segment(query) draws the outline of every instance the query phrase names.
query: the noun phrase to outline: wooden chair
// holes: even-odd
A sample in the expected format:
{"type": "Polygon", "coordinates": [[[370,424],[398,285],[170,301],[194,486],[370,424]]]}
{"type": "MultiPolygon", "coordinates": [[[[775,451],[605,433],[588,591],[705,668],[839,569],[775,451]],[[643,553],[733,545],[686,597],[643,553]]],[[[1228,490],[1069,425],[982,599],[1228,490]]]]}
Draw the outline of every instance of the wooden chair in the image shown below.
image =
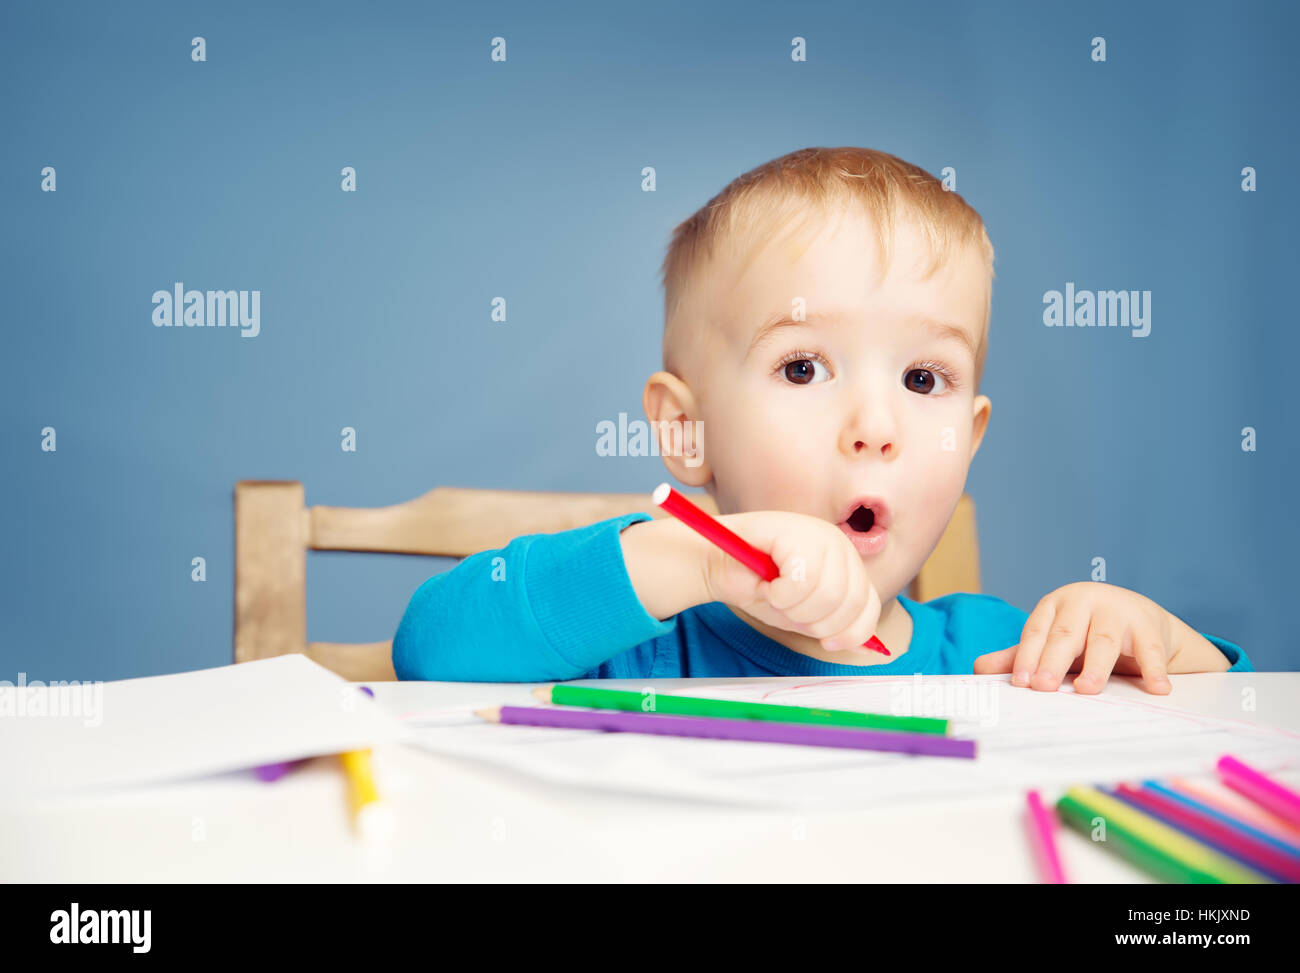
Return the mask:
{"type": "MultiPolygon", "coordinates": [[[[352,681],[392,680],[391,641],[357,644],[307,642],[305,574],[307,550],[358,551],[460,557],[503,546],[517,535],[563,531],[642,509],[658,518],[666,515],[651,503],[648,494],[543,493],[438,487],[410,501],[381,508],[305,507],[303,485],[296,481],[238,481],[234,495],[235,537],[234,660],[239,663],[298,651],[352,681]]],[[[908,596],[922,602],[953,592],[980,591],[974,503],[963,495],[937,547],[909,588],[908,596]]],[[[693,494],[691,498],[714,514],[717,508],[706,494],[693,494]]]]}

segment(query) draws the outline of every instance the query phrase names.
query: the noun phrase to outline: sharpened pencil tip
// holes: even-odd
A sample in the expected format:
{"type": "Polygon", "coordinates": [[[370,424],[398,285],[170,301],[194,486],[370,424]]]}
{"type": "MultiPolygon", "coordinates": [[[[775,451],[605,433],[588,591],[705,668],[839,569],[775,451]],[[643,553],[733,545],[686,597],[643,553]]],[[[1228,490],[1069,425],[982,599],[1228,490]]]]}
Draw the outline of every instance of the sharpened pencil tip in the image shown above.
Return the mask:
{"type": "Polygon", "coordinates": [[[486,720],[496,722],[500,722],[500,707],[488,707],[480,709],[474,711],[475,715],[486,720]]]}
{"type": "Polygon", "coordinates": [[[550,703],[552,696],[550,687],[536,687],[531,692],[532,696],[542,702],[550,703]]]}

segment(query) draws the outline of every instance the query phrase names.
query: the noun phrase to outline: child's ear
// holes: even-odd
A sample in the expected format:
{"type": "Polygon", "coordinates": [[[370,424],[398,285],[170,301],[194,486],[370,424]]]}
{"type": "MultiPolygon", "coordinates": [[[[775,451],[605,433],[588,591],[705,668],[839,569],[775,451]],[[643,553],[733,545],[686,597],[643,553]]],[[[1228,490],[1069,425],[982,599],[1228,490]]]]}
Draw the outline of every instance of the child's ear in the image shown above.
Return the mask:
{"type": "Polygon", "coordinates": [[[973,404],[974,410],[973,414],[971,458],[973,459],[981,443],[987,427],[991,411],[991,400],[986,396],[980,395],[975,398],[973,404]]]}
{"type": "Polygon", "coordinates": [[[705,459],[703,422],[699,419],[695,397],[686,383],[670,372],[658,371],[648,378],[643,394],[643,408],[650,422],[652,435],[658,440],[660,454],[669,473],[685,485],[698,487],[709,483],[713,476],[705,459]]]}

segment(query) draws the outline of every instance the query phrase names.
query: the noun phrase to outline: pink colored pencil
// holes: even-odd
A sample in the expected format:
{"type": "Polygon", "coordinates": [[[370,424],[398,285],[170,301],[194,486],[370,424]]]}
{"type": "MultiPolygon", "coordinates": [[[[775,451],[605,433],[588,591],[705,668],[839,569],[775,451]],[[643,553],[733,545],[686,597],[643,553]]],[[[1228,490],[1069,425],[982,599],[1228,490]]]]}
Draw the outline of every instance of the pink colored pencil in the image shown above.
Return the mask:
{"type": "Polygon", "coordinates": [[[1183,779],[1173,779],[1168,785],[1224,814],[1241,820],[1286,842],[1295,843],[1300,840],[1300,827],[1295,826],[1258,806],[1230,790],[1211,790],[1208,786],[1183,779]]]}
{"type": "Polygon", "coordinates": [[[1300,825],[1300,794],[1281,784],[1229,755],[1223,755],[1216,764],[1222,782],[1293,825],[1300,825]]]}
{"type": "MultiPolygon", "coordinates": [[[[770,582],[780,576],[779,568],[770,556],[747,542],[673,488],[666,482],[655,489],[652,495],[654,503],[690,527],[764,579],[770,582]]],[[[874,634],[864,645],[868,648],[887,656],[892,654],[874,634]]]]}
{"type": "Polygon", "coordinates": [[[1300,862],[1290,859],[1261,841],[1237,831],[1225,824],[1156,792],[1121,783],[1116,791],[1149,814],[1184,831],[1213,848],[1245,862],[1252,867],[1290,883],[1300,882],[1300,862]]]}
{"type": "Polygon", "coordinates": [[[1035,850],[1043,882],[1047,884],[1067,884],[1060,859],[1058,848],[1054,837],[1055,821],[1053,813],[1045,807],[1037,790],[1029,790],[1026,796],[1028,808],[1028,822],[1032,845],[1035,850]]]}

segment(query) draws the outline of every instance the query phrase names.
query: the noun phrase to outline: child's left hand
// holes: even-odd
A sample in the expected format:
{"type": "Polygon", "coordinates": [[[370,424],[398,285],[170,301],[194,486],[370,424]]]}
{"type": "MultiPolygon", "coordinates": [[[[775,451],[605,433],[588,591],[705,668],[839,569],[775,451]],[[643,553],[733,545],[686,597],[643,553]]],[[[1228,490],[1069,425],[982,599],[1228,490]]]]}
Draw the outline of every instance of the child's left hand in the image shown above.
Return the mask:
{"type": "Polygon", "coordinates": [[[1012,672],[1011,684],[1047,691],[1057,691],[1067,671],[1079,672],[1073,683],[1076,693],[1097,693],[1103,689],[1112,671],[1122,674],[1142,676],[1144,687],[1153,694],[1167,694],[1173,688],[1166,675],[1168,671],[1225,671],[1229,665],[1220,650],[1176,616],[1137,592],[1104,583],[1080,582],[1064,586],[1046,595],[1029,615],[1017,645],[977,657],[973,666],[976,674],[1012,672]],[[1190,665],[1175,665],[1175,657],[1187,650],[1180,661],[1190,665]]]}

